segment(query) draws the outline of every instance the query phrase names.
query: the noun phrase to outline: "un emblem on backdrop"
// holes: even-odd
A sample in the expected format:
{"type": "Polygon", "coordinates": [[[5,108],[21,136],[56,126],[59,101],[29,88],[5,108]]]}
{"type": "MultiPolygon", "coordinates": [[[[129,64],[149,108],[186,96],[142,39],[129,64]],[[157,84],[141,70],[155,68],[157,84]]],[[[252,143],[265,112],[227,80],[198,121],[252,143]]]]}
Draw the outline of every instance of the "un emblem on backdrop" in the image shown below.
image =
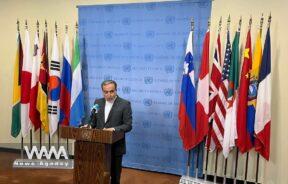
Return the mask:
{"type": "Polygon", "coordinates": [[[112,80],[112,76],[110,75],[104,75],[104,80],[112,80]]]}
{"type": "Polygon", "coordinates": [[[123,94],[130,94],[131,90],[132,89],[128,86],[124,86],[123,88],[122,86],[122,90],[123,94]]]}
{"type": "Polygon", "coordinates": [[[175,42],[173,41],[169,41],[171,42],[167,42],[166,45],[166,49],[170,50],[174,50],[176,46],[175,42]]]}
{"type": "Polygon", "coordinates": [[[172,96],[173,94],[173,89],[169,88],[165,88],[167,89],[164,89],[164,92],[165,96],[172,96]]]}
{"type": "Polygon", "coordinates": [[[128,65],[123,65],[122,68],[124,72],[131,72],[131,65],[127,64],[128,65]]]}
{"type": "Polygon", "coordinates": [[[111,31],[107,31],[104,33],[104,37],[107,39],[111,39],[113,35],[113,32],[111,31]]]}
{"type": "Polygon", "coordinates": [[[173,24],[174,23],[176,19],[175,20],[175,16],[167,16],[165,19],[166,24],[173,24]]]}
{"type": "Polygon", "coordinates": [[[131,23],[131,19],[128,17],[126,17],[122,19],[122,24],[125,25],[130,25],[131,23]]]}
{"type": "Polygon", "coordinates": [[[150,62],[154,60],[154,55],[152,54],[145,54],[144,59],[146,60],[144,61],[150,62]]]}
{"type": "Polygon", "coordinates": [[[105,54],[104,55],[104,60],[107,61],[111,61],[113,56],[111,53],[107,53],[105,54]]]}
{"type": "Polygon", "coordinates": [[[142,123],[143,128],[151,128],[151,121],[147,120],[144,120],[142,123]]]}
{"type": "Polygon", "coordinates": [[[146,106],[151,106],[152,104],[152,99],[147,99],[147,98],[143,100],[143,104],[146,106]]]}
{"type": "Polygon", "coordinates": [[[147,77],[144,77],[144,80],[145,84],[152,84],[153,82],[153,77],[149,76],[145,76],[147,77]]]}
{"type": "Polygon", "coordinates": [[[173,115],[172,111],[164,111],[163,113],[163,117],[166,119],[172,119],[173,115]]]}
{"type": "Polygon", "coordinates": [[[155,32],[150,30],[151,31],[146,31],[146,37],[149,38],[154,38],[155,34],[155,32]]]}
{"type": "Polygon", "coordinates": [[[131,42],[124,42],[123,44],[123,48],[126,50],[131,50],[132,46],[131,42]]]}
{"type": "Polygon", "coordinates": [[[174,66],[170,65],[166,65],[165,68],[165,72],[168,73],[173,73],[174,71],[174,66]]]}

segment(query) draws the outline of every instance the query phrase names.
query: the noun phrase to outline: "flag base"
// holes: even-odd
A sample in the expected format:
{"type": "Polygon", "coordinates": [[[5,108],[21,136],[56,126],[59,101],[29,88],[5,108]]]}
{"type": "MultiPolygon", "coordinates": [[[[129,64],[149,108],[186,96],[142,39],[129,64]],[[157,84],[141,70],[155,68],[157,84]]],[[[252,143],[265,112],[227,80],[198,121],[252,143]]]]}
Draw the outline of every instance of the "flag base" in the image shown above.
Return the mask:
{"type": "Polygon", "coordinates": [[[180,179],[179,184],[213,184],[213,182],[202,180],[204,179],[195,178],[187,176],[185,176],[183,175],[180,179]]]}

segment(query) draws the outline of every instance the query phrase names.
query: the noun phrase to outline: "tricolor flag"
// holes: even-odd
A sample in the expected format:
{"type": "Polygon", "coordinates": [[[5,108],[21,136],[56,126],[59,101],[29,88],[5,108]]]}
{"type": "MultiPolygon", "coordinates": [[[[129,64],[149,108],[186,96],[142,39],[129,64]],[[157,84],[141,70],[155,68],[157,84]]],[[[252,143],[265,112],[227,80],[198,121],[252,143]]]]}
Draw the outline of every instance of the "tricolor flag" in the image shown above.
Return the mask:
{"type": "Polygon", "coordinates": [[[54,33],[53,44],[52,50],[51,61],[49,64],[49,77],[48,98],[48,114],[49,126],[50,136],[52,136],[56,131],[58,126],[59,118],[59,114],[60,110],[59,109],[60,91],[61,87],[60,75],[60,70],[59,51],[57,37],[56,33],[54,33]]]}
{"type": "Polygon", "coordinates": [[[238,94],[237,94],[239,79],[239,43],[240,33],[241,32],[237,31],[233,41],[232,49],[231,64],[229,73],[228,84],[228,93],[227,100],[226,113],[224,129],[223,146],[223,154],[225,158],[227,158],[230,150],[232,148],[235,146],[235,140],[237,137],[236,123],[237,111],[237,99],[238,94]]]}
{"type": "Polygon", "coordinates": [[[17,48],[15,61],[14,68],[14,72],[13,91],[13,100],[12,115],[11,134],[12,136],[16,138],[19,134],[21,129],[21,106],[20,102],[21,90],[21,73],[23,61],[23,52],[21,39],[20,34],[18,31],[17,40],[17,48]]]}
{"type": "Polygon", "coordinates": [[[213,138],[214,141],[218,150],[222,149],[224,133],[224,126],[226,114],[227,97],[228,93],[228,81],[229,73],[231,62],[231,52],[230,35],[228,30],[227,33],[227,40],[225,54],[224,62],[222,70],[222,76],[220,85],[218,90],[218,94],[215,107],[214,119],[212,127],[213,127],[213,131],[215,132],[215,136],[213,138]]]}
{"type": "Polygon", "coordinates": [[[23,62],[22,70],[21,75],[21,128],[22,136],[25,137],[29,132],[32,127],[31,122],[29,116],[30,97],[31,83],[31,79],[32,63],[30,49],[30,38],[28,30],[26,28],[25,33],[25,41],[24,45],[23,62]]]}
{"type": "Polygon", "coordinates": [[[185,150],[189,150],[194,147],[196,146],[196,98],[195,81],[194,76],[193,53],[193,33],[194,32],[190,31],[187,43],[185,60],[184,63],[184,68],[182,80],[179,110],[178,116],[179,118],[179,133],[183,143],[183,147],[185,150]]]}
{"type": "Polygon", "coordinates": [[[208,125],[209,117],[209,49],[210,37],[210,33],[209,29],[206,33],[204,40],[202,55],[202,59],[199,74],[199,78],[197,90],[196,114],[196,134],[197,140],[196,144],[198,144],[204,140],[204,138],[208,133],[209,123],[208,125]]]}
{"type": "Polygon", "coordinates": [[[256,136],[255,143],[255,150],[263,156],[267,160],[269,160],[270,152],[270,137],[271,115],[271,54],[270,31],[270,27],[267,31],[266,38],[264,48],[260,70],[259,79],[258,78],[259,84],[258,89],[257,102],[255,120],[255,132],[256,136]]]}
{"type": "Polygon", "coordinates": [[[255,46],[253,58],[252,63],[252,69],[250,72],[250,78],[249,91],[248,98],[247,117],[247,126],[251,141],[254,146],[254,128],[255,118],[256,102],[258,86],[258,81],[260,66],[262,58],[262,50],[261,35],[261,31],[259,31],[256,41],[256,46],[255,46]]]}
{"type": "Polygon", "coordinates": [[[215,139],[217,139],[216,135],[212,126],[213,126],[214,115],[215,111],[215,107],[218,96],[218,91],[221,81],[221,74],[222,70],[221,65],[221,48],[220,33],[218,33],[217,40],[217,44],[214,51],[213,63],[212,68],[210,80],[209,93],[209,122],[210,122],[208,134],[206,144],[207,149],[211,151],[212,151],[216,148],[215,139]]]}
{"type": "Polygon", "coordinates": [[[251,37],[250,28],[247,34],[246,43],[246,44],[244,52],[244,61],[242,65],[241,77],[240,81],[239,92],[239,99],[237,111],[237,133],[238,137],[236,142],[237,146],[242,153],[249,151],[253,146],[247,126],[247,111],[248,95],[250,76],[250,72],[252,64],[252,58],[251,41],[251,37]]]}
{"type": "Polygon", "coordinates": [[[75,37],[74,44],[74,50],[72,62],[72,66],[71,66],[73,74],[72,82],[71,97],[71,102],[70,121],[70,125],[75,126],[79,126],[83,117],[84,117],[84,98],[82,88],[82,84],[81,67],[80,56],[79,41],[77,32],[75,37]]]}
{"type": "Polygon", "coordinates": [[[30,98],[30,102],[29,117],[33,125],[34,125],[35,131],[39,129],[41,125],[40,114],[37,108],[36,109],[37,103],[38,88],[39,76],[40,66],[41,58],[40,54],[39,41],[38,35],[36,32],[35,37],[34,46],[32,64],[32,70],[31,85],[30,98]]]}
{"type": "Polygon", "coordinates": [[[42,128],[43,129],[45,133],[49,133],[48,116],[48,97],[47,99],[48,85],[49,76],[48,69],[48,37],[47,32],[44,32],[43,44],[42,48],[41,57],[41,62],[40,69],[38,86],[37,101],[37,109],[40,113],[40,117],[42,128]]]}
{"type": "Polygon", "coordinates": [[[70,119],[71,95],[72,76],[71,65],[70,53],[69,38],[67,32],[65,35],[64,45],[63,64],[61,78],[61,83],[60,102],[60,116],[59,123],[66,126],[69,126],[70,119]]]}

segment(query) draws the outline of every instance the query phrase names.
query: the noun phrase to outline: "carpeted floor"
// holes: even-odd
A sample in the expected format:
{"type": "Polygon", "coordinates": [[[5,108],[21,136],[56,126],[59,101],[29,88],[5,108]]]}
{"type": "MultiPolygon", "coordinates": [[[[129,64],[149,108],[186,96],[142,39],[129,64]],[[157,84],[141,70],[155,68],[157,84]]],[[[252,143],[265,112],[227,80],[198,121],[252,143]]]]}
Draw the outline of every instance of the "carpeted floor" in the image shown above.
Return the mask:
{"type": "MultiPolygon", "coordinates": [[[[12,164],[15,159],[20,158],[20,154],[7,152],[0,152],[0,184],[60,184],[71,184],[73,176],[72,170],[56,170],[48,169],[50,170],[36,169],[13,169],[12,164]]],[[[175,184],[179,183],[180,176],[167,174],[159,173],[144,171],[133,169],[124,168],[122,174],[121,180],[121,184],[175,184]]]]}

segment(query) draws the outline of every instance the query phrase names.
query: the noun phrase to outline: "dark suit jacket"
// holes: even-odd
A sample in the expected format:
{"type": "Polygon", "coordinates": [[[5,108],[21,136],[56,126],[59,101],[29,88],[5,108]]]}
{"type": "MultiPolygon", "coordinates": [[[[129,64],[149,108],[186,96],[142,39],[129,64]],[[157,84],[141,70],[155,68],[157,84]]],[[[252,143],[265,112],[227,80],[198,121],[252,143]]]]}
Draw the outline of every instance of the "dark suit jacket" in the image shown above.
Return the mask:
{"type": "MultiPolygon", "coordinates": [[[[130,102],[121,98],[118,95],[114,102],[110,112],[107,119],[106,124],[105,121],[105,102],[106,102],[104,98],[98,99],[95,100],[94,104],[98,104],[99,108],[98,112],[91,123],[92,128],[102,129],[105,128],[115,128],[115,131],[120,131],[127,132],[131,130],[132,128],[132,111],[130,102]]],[[[115,155],[122,155],[126,153],[126,147],[125,136],[124,134],[124,138],[118,141],[112,145],[112,154],[115,155]]]]}

